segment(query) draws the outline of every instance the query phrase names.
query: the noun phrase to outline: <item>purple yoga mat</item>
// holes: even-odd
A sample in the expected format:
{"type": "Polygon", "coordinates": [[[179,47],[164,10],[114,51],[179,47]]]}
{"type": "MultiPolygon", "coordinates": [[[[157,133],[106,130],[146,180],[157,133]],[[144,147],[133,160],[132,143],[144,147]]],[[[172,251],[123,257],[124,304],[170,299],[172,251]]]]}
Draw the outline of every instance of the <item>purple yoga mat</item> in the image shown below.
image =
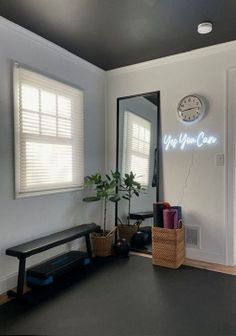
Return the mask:
{"type": "Polygon", "coordinates": [[[164,228],[171,229],[177,229],[178,227],[178,210],[176,209],[164,209],[163,212],[163,220],[164,228]]]}

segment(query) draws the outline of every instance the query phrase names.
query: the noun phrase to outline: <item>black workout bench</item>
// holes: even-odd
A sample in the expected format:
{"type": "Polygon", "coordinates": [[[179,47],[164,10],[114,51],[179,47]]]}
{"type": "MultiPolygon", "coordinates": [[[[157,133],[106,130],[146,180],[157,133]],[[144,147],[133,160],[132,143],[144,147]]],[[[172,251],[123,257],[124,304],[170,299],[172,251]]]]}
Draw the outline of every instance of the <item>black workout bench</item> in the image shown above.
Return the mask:
{"type": "Polygon", "coordinates": [[[85,224],[76,226],[38,239],[30,241],[20,245],[10,248],[6,250],[6,255],[17,257],[19,260],[18,283],[17,284],[17,292],[11,291],[13,290],[7,292],[8,296],[12,296],[21,297],[23,293],[25,276],[25,270],[26,258],[31,256],[42,252],[52,248],[69,242],[82,237],[85,237],[87,252],[90,259],[92,256],[90,241],[90,233],[94,232],[99,231],[100,227],[93,223],[89,224],[85,224]]]}
{"type": "Polygon", "coordinates": [[[140,225],[144,220],[149,218],[153,218],[153,211],[148,211],[146,212],[141,212],[131,213],[129,218],[135,220],[138,225],[139,227],[140,225]]]}

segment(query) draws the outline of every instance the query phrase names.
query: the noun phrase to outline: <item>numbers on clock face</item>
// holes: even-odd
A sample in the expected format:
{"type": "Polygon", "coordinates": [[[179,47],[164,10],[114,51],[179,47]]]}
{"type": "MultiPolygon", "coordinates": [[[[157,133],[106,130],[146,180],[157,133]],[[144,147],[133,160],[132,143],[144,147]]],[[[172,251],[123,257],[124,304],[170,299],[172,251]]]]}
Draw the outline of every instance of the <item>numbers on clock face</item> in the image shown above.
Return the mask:
{"type": "Polygon", "coordinates": [[[178,114],[181,120],[185,121],[186,122],[192,122],[198,119],[202,116],[203,111],[202,106],[203,108],[201,100],[196,96],[187,96],[189,97],[184,97],[180,102],[178,108],[178,114]]]}

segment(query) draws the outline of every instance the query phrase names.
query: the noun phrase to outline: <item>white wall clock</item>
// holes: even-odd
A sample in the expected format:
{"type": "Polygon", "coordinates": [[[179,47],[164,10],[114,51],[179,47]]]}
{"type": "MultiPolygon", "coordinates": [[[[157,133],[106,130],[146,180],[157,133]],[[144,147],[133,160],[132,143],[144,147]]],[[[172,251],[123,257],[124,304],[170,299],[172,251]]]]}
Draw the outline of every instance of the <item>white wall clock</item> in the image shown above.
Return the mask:
{"type": "Polygon", "coordinates": [[[178,105],[177,112],[179,117],[181,121],[188,123],[192,123],[200,120],[203,116],[205,112],[205,106],[203,100],[199,97],[195,95],[188,95],[181,99],[178,105]]]}

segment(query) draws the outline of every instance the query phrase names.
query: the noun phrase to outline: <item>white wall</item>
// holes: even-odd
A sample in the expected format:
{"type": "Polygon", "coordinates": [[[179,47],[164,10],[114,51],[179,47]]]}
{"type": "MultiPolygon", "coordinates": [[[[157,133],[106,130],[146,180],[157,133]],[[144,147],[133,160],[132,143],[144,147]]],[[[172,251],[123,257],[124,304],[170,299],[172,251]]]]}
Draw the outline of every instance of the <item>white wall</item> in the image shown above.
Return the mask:
{"type": "Polygon", "coordinates": [[[229,255],[231,241],[228,239],[232,230],[232,221],[227,222],[225,209],[226,167],[220,167],[215,165],[215,154],[220,153],[225,153],[226,147],[225,139],[226,135],[225,128],[226,112],[226,70],[236,66],[236,42],[231,42],[224,44],[164,58],[114,70],[108,72],[107,148],[106,152],[107,160],[107,168],[115,168],[115,155],[116,145],[115,141],[116,127],[116,99],[119,97],[160,90],[161,108],[161,120],[162,134],[177,134],[181,132],[196,134],[202,130],[217,136],[218,143],[208,149],[164,152],[163,157],[163,178],[164,200],[183,206],[184,220],[185,224],[201,226],[201,249],[187,249],[187,257],[197,259],[224,264],[232,263],[232,255],[229,255]],[[204,118],[194,125],[185,125],[178,120],[176,111],[179,100],[189,94],[198,94],[204,98],[207,106],[207,112],[204,118]]]}
{"type": "Polygon", "coordinates": [[[227,133],[226,140],[228,145],[227,148],[228,159],[227,162],[226,180],[227,184],[226,203],[226,213],[229,220],[233,222],[233,229],[231,232],[227,229],[227,239],[230,249],[230,254],[233,255],[233,263],[236,264],[236,168],[236,150],[235,146],[236,140],[236,116],[235,112],[236,108],[236,94],[235,96],[236,88],[236,68],[230,68],[227,73],[227,107],[228,113],[226,121],[227,123],[227,133]]]}
{"type": "MultiPolygon", "coordinates": [[[[15,25],[0,17],[0,293],[15,285],[15,277],[17,269],[17,262],[14,258],[4,256],[5,249],[28,240],[72,226],[93,221],[99,223],[101,218],[101,208],[99,204],[86,204],[82,202],[82,192],[65,193],[15,200],[13,178],[14,174],[13,151],[13,116],[12,83],[12,61],[16,61],[36,69],[55,78],[72,84],[84,90],[85,106],[85,174],[104,169],[104,152],[105,144],[104,127],[106,78],[104,71],[73,55],[59,47],[20,27],[15,25]]],[[[39,255],[35,258],[31,258],[29,264],[48,255],[58,253],[59,248],[46,254],[39,255]]]]}

